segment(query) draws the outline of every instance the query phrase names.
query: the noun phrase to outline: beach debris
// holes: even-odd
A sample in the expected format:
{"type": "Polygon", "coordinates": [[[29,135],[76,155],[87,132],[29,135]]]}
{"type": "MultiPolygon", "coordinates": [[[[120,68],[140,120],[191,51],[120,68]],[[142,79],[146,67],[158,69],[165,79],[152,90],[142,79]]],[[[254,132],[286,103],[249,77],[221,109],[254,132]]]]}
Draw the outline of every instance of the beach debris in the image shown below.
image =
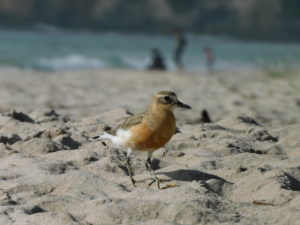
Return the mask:
{"type": "Polygon", "coordinates": [[[11,117],[14,119],[19,120],[17,121],[23,122],[34,123],[34,120],[30,117],[24,113],[22,112],[18,112],[14,110],[11,111],[5,114],[6,116],[11,117]]]}

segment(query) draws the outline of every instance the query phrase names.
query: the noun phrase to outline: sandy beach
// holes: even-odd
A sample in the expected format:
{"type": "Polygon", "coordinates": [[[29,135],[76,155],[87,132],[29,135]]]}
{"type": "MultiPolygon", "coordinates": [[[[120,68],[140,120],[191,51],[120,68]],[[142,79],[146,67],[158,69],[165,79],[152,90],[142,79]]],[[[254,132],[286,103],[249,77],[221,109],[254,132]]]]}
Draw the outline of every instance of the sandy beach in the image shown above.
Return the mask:
{"type": "Polygon", "coordinates": [[[300,220],[300,85],[299,72],[285,77],[275,78],[262,71],[235,71],[219,72],[213,75],[187,72],[160,72],[117,70],[97,70],[54,72],[47,72],[13,69],[0,70],[0,225],[67,225],[156,224],[160,225],[183,224],[232,224],[297,225],[300,220]],[[147,107],[153,94],[162,90],[170,90],[176,92],[180,100],[192,106],[191,110],[176,110],[177,125],[182,133],[175,134],[167,145],[154,153],[154,162],[158,176],[162,181],[163,190],[158,190],[155,184],[148,186],[153,175],[144,167],[145,153],[134,153],[132,161],[137,187],[132,186],[127,175],[124,149],[117,148],[108,141],[105,147],[101,141],[91,138],[101,134],[106,126],[113,127],[130,114],[138,113],[147,107]],[[201,113],[205,109],[208,113],[213,123],[203,123],[201,113]]]}

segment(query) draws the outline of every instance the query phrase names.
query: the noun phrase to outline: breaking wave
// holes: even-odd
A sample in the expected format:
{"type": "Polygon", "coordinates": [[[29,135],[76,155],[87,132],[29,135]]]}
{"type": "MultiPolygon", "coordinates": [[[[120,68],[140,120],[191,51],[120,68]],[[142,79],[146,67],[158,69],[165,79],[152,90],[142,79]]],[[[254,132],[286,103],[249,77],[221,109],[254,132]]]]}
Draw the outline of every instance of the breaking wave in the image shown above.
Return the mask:
{"type": "Polygon", "coordinates": [[[46,58],[41,58],[35,65],[36,69],[55,71],[66,70],[90,69],[95,69],[102,68],[106,67],[106,64],[98,58],[82,56],[83,55],[71,54],[73,55],[68,55],[64,57],[46,58]]]}

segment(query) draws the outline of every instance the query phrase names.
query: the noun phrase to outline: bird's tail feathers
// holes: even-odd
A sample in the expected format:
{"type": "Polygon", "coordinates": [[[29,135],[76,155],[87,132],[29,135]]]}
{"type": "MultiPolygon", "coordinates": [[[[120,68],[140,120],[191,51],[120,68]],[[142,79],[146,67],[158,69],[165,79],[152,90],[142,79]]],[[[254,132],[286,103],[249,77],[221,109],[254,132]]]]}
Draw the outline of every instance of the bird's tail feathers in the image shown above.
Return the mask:
{"type": "Polygon", "coordinates": [[[114,136],[107,133],[105,131],[102,135],[97,137],[97,139],[102,140],[112,140],[114,136]]]}
{"type": "Polygon", "coordinates": [[[129,134],[128,131],[125,131],[121,130],[117,132],[117,136],[112,135],[105,132],[100,136],[96,138],[99,140],[109,140],[113,143],[118,146],[121,145],[127,141],[130,136],[130,132],[129,134]]]}

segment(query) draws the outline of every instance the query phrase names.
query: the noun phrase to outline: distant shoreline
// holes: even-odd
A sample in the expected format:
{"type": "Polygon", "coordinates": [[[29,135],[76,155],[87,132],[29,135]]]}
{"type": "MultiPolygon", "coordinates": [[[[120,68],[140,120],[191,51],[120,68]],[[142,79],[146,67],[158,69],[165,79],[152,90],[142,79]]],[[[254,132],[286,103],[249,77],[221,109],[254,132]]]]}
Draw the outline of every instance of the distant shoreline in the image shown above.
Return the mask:
{"type": "MultiPolygon", "coordinates": [[[[159,49],[163,57],[167,70],[175,71],[174,52],[174,38],[170,36],[154,35],[150,36],[139,34],[124,35],[119,33],[86,33],[55,31],[50,31],[44,32],[28,30],[24,31],[14,30],[0,30],[0,38],[2,55],[0,53],[0,66],[8,67],[29,68],[45,71],[60,71],[82,69],[105,69],[109,68],[132,69],[142,70],[149,67],[151,60],[151,49],[155,47],[159,49]]],[[[299,67],[300,51],[300,44],[282,44],[251,42],[246,42],[225,37],[202,36],[186,33],[187,45],[182,56],[184,66],[187,70],[204,72],[207,68],[206,61],[204,56],[203,47],[208,45],[214,52],[216,57],[215,70],[232,70],[266,68],[278,68],[281,70],[285,68],[299,67]]]]}

